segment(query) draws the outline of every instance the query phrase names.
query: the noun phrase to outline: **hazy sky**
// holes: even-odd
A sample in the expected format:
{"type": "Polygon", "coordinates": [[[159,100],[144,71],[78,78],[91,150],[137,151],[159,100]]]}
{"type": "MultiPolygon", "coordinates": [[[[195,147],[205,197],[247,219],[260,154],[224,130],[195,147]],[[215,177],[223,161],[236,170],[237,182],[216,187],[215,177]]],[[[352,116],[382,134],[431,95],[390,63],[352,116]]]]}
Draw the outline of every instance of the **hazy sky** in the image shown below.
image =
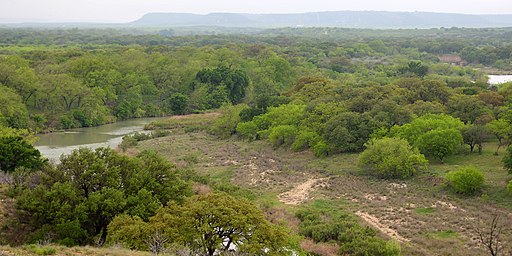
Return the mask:
{"type": "Polygon", "coordinates": [[[426,11],[477,14],[512,14],[512,0],[0,0],[0,22],[12,22],[43,21],[47,22],[64,21],[126,22],[136,20],[146,13],[151,12],[185,12],[194,13],[227,12],[260,13],[290,13],[320,11],[355,10],[419,11],[426,11]]]}

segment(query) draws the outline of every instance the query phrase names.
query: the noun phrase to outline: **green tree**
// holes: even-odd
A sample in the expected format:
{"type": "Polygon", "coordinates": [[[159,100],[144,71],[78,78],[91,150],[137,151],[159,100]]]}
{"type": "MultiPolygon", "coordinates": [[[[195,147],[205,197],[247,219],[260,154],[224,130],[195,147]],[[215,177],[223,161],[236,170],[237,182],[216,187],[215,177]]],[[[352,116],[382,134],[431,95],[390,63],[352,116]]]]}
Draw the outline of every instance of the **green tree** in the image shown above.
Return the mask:
{"type": "Polygon", "coordinates": [[[42,167],[47,160],[43,159],[39,151],[36,149],[24,139],[19,136],[0,136],[0,171],[9,172],[13,172],[16,168],[21,167],[32,169],[37,169],[42,167]]]}
{"type": "Polygon", "coordinates": [[[193,248],[200,248],[200,250],[208,255],[213,255],[219,252],[227,252],[232,245],[237,247],[239,251],[253,254],[274,253],[283,251],[286,240],[286,235],[282,232],[271,225],[265,218],[261,211],[247,200],[239,198],[234,198],[226,194],[208,194],[192,197],[184,206],[182,218],[184,222],[183,229],[191,231],[190,235],[192,239],[188,240],[191,244],[193,248]]]}
{"type": "Polygon", "coordinates": [[[28,112],[26,107],[23,103],[21,97],[14,90],[4,86],[0,83],[0,102],[3,104],[0,104],[0,125],[8,126],[15,128],[28,128],[28,112]]]}
{"type": "Polygon", "coordinates": [[[367,114],[363,114],[352,112],[343,112],[329,119],[325,124],[325,127],[323,133],[324,140],[328,143],[334,152],[357,152],[363,150],[364,145],[368,140],[373,132],[374,127],[371,122],[372,119],[367,114]]]}
{"type": "Polygon", "coordinates": [[[391,136],[397,136],[405,139],[412,145],[417,146],[417,141],[419,137],[430,131],[435,130],[440,130],[451,129],[460,130],[464,128],[464,124],[458,119],[444,114],[428,114],[415,119],[411,123],[400,126],[393,126],[390,131],[391,136]]]}
{"type": "Polygon", "coordinates": [[[400,67],[398,70],[399,73],[403,75],[414,75],[420,77],[424,77],[428,72],[428,66],[423,65],[421,62],[417,61],[409,61],[406,66],[400,67]]]}
{"type": "Polygon", "coordinates": [[[462,167],[456,171],[452,171],[447,174],[446,177],[448,181],[450,186],[454,188],[456,192],[463,194],[472,195],[479,191],[483,188],[484,184],[484,176],[482,172],[476,168],[471,166],[469,167],[462,167]]]}
{"type": "Polygon", "coordinates": [[[218,87],[224,87],[228,94],[228,97],[231,103],[234,104],[240,103],[245,96],[247,88],[249,84],[249,79],[245,72],[241,70],[237,69],[232,69],[225,66],[221,66],[214,69],[204,69],[199,71],[196,76],[196,79],[200,82],[208,85],[210,93],[214,91],[218,87]]]}
{"type": "Polygon", "coordinates": [[[237,126],[241,121],[240,114],[242,110],[247,108],[247,105],[241,104],[233,106],[229,105],[226,105],[220,108],[218,112],[221,112],[221,116],[216,119],[214,123],[210,129],[212,133],[222,138],[227,138],[236,133],[237,126]]]}
{"type": "Polygon", "coordinates": [[[292,149],[295,151],[299,151],[314,147],[316,145],[322,140],[321,136],[316,133],[317,132],[300,129],[299,130],[296,137],[294,142],[292,145],[292,149]]]}
{"type": "Polygon", "coordinates": [[[512,128],[511,123],[504,119],[497,119],[499,120],[494,120],[487,124],[487,127],[490,133],[495,136],[498,140],[498,146],[495,153],[497,155],[499,150],[502,146],[507,145],[512,136],[512,128]]]}
{"type": "Polygon", "coordinates": [[[288,235],[267,221],[261,211],[253,204],[242,198],[234,198],[224,193],[211,194],[199,195],[189,198],[183,205],[171,204],[162,208],[146,223],[139,218],[122,215],[115,218],[109,226],[109,242],[114,243],[120,242],[130,248],[143,249],[149,249],[145,241],[155,234],[160,234],[160,240],[164,245],[181,244],[206,255],[213,255],[225,253],[234,248],[237,252],[255,255],[275,255],[284,254],[288,235]]]}
{"type": "Polygon", "coordinates": [[[463,138],[459,130],[453,129],[439,129],[437,130],[431,130],[420,136],[416,142],[416,144],[420,151],[426,155],[438,158],[442,163],[446,157],[454,153],[458,146],[463,145],[463,138]]]}
{"type": "Polygon", "coordinates": [[[419,100],[427,102],[438,102],[443,104],[447,103],[451,94],[450,90],[444,81],[436,80],[425,80],[417,78],[402,78],[395,81],[394,83],[401,88],[407,89],[404,93],[405,98],[409,103],[413,103],[419,100]]]}
{"type": "Polygon", "coordinates": [[[487,128],[485,126],[479,125],[468,125],[462,129],[462,133],[463,139],[465,144],[469,145],[471,154],[474,150],[474,146],[478,146],[478,153],[481,154],[482,152],[483,147],[483,143],[488,141],[490,135],[487,128]]]}
{"type": "Polygon", "coordinates": [[[479,100],[476,96],[464,95],[459,95],[452,97],[449,101],[447,105],[449,114],[454,117],[458,118],[466,124],[471,123],[475,123],[476,120],[488,110],[485,106],[484,103],[479,100]]]}
{"type": "Polygon", "coordinates": [[[172,95],[171,96],[169,100],[170,105],[170,109],[171,109],[173,114],[182,115],[186,113],[187,111],[189,100],[187,96],[180,93],[176,93],[172,95]]]}
{"type": "Polygon", "coordinates": [[[275,127],[271,128],[269,136],[269,140],[272,144],[274,148],[277,148],[281,146],[289,146],[295,141],[295,137],[297,133],[297,129],[295,126],[289,125],[280,125],[275,127]]]}
{"type": "Polygon", "coordinates": [[[406,178],[412,176],[418,172],[426,169],[428,162],[423,155],[419,153],[418,149],[412,147],[406,140],[398,138],[384,138],[374,141],[370,141],[365,151],[362,152],[359,157],[359,166],[368,174],[381,178],[406,178]]]}
{"type": "Polygon", "coordinates": [[[43,231],[56,232],[58,225],[76,221],[80,224],[80,228],[86,232],[86,237],[82,240],[74,242],[81,244],[92,243],[93,239],[98,238],[100,243],[104,243],[108,234],[107,227],[114,217],[122,213],[128,213],[146,220],[155,213],[157,209],[171,201],[183,202],[185,197],[190,195],[189,185],[179,177],[173,166],[155,153],[150,151],[145,151],[132,158],[121,155],[108,148],[100,148],[93,151],[85,147],[72,152],[70,155],[61,157],[61,163],[54,169],[50,168],[41,174],[42,176],[38,183],[24,187],[17,198],[16,207],[20,214],[17,218],[24,223],[29,223],[34,233],[42,233],[43,231]]]}
{"type": "Polygon", "coordinates": [[[512,146],[509,146],[507,149],[506,155],[504,157],[502,161],[504,165],[505,170],[507,170],[511,175],[512,173],[512,146]]]}
{"type": "Polygon", "coordinates": [[[244,139],[247,139],[249,142],[257,139],[258,138],[257,134],[259,130],[258,127],[255,122],[250,121],[248,122],[244,122],[238,123],[237,128],[236,126],[236,131],[239,136],[244,139]]]}

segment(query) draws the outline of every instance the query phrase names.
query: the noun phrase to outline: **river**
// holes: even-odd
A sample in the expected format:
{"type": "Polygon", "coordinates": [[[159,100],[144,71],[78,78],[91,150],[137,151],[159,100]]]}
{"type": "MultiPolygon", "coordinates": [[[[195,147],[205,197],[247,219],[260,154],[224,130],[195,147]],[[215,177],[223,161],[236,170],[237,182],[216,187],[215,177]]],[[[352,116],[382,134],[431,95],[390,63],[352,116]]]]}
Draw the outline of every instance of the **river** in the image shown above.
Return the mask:
{"type": "Polygon", "coordinates": [[[43,156],[54,162],[58,162],[61,155],[64,154],[69,154],[73,150],[82,147],[96,148],[101,147],[108,147],[115,148],[122,141],[122,137],[125,135],[141,131],[145,125],[155,120],[161,119],[161,117],[156,118],[142,118],[116,122],[115,123],[94,127],[80,128],[67,130],[63,132],[57,132],[37,135],[38,139],[34,146],[40,151],[43,156]]]}
{"type": "Polygon", "coordinates": [[[489,79],[488,83],[491,85],[496,85],[504,83],[511,81],[512,81],[512,75],[488,75],[489,79]]]}

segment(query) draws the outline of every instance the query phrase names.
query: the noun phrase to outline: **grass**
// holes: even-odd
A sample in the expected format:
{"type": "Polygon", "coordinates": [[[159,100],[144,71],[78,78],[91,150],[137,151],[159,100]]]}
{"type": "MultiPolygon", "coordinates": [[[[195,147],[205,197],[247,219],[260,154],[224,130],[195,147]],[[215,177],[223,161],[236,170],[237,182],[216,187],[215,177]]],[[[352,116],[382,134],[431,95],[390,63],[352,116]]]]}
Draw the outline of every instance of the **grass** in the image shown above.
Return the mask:
{"type": "Polygon", "coordinates": [[[38,255],[53,255],[56,253],[56,249],[54,247],[50,246],[46,246],[40,245],[31,244],[29,245],[23,246],[23,248],[30,252],[35,254],[38,255]]]}
{"type": "MultiPolygon", "coordinates": [[[[501,159],[504,151],[498,156],[494,155],[496,143],[485,144],[482,155],[465,153],[447,157],[444,164],[434,159],[430,159],[430,166],[428,171],[406,180],[384,180],[368,177],[360,173],[357,166],[358,154],[343,154],[317,159],[310,151],[294,152],[281,148],[274,151],[267,141],[246,142],[232,138],[222,140],[207,133],[207,127],[218,116],[211,114],[182,117],[161,121],[152,127],[172,129],[172,135],[139,143],[135,150],[154,149],[169,160],[186,169],[193,169],[200,175],[207,176],[213,189],[224,191],[233,195],[246,197],[258,204],[272,222],[281,224],[298,233],[298,220],[293,216],[300,206],[286,205],[277,200],[278,195],[313,177],[328,177],[328,186],[314,189],[309,196],[310,202],[305,205],[321,211],[353,214],[360,211],[375,217],[382,226],[393,230],[411,241],[402,245],[404,255],[432,255],[447,254],[482,255],[486,252],[472,239],[475,228],[485,228],[485,221],[491,219],[496,209],[512,209],[512,197],[506,192],[506,185],[510,177],[502,167],[501,159]],[[472,165],[481,169],[484,173],[487,184],[480,195],[469,197],[455,194],[446,187],[444,177],[447,172],[466,165],[472,165]],[[429,230],[442,230],[428,233],[424,233],[429,230]]],[[[503,220],[503,226],[512,227],[512,218],[507,215],[503,220]]],[[[503,241],[512,239],[512,235],[508,231],[504,233],[503,241]]]]}
{"type": "Polygon", "coordinates": [[[145,130],[170,129],[183,129],[184,131],[193,132],[197,131],[204,130],[212,125],[215,119],[219,114],[214,112],[210,113],[179,116],[174,116],[167,119],[164,119],[152,122],[144,127],[145,130]]]}
{"type": "Polygon", "coordinates": [[[435,173],[441,177],[444,177],[447,172],[458,169],[463,166],[473,166],[478,168],[484,173],[485,179],[485,187],[481,194],[484,198],[486,202],[493,202],[512,211],[512,196],[509,195],[506,189],[507,183],[512,177],[503,167],[502,159],[505,152],[505,148],[500,149],[498,156],[494,154],[497,146],[497,142],[490,142],[485,144],[482,154],[465,152],[467,153],[451,156],[446,159],[445,164],[433,161],[431,161],[430,167],[433,171],[435,173]]]}
{"type": "Polygon", "coordinates": [[[0,255],[5,256],[11,256],[24,255],[28,256],[49,255],[61,256],[78,255],[103,256],[124,256],[128,255],[133,256],[149,256],[154,255],[148,252],[143,252],[114,247],[106,247],[100,248],[88,246],[80,247],[67,247],[55,245],[36,245],[32,244],[19,247],[0,246],[0,255]]]}
{"type": "Polygon", "coordinates": [[[438,239],[445,239],[460,238],[460,234],[458,232],[451,230],[447,230],[443,231],[440,231],[428,233],[427,236],[438,239]]]}
{"type": "Polygon", "coordinates": [[[435,213],[436,210],[434,208],[430,207],[427,207],[423,208],[418,208],[414,209],[414,212],[418,214],[426,215],[435,213]]]}

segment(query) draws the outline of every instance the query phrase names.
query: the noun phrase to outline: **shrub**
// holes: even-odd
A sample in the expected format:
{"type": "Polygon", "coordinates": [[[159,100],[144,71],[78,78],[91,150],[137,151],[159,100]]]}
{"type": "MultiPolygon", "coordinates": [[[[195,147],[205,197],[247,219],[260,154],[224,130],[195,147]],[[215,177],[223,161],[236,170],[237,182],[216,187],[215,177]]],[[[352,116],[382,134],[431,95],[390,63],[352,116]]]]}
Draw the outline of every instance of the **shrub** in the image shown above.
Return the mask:
{"type": "Polygon", "coordinates": [[[279,147],[283,145],[286,146],[290,145],[294,142],[297,131],[297,127],[290,125],[281,125],[272,129],[269,135],[269,139],[272,144],[275,148],[279,147]]]}
{"type": "Polygon", "coordinates": [[[349,242],[341,245],[340,250],[341,255],[354,255],[358,256],[375,255],[390,256],[397,255],[401,255],[401,250],[400,246],[397,242],[392,240],[387,242],[377,237],[357,237],[349,242]]]}
{"type": "Polygon", "coordinates": [[[507,189],[510,195],[512,195],[512,180],[508,183],[507,188],[507,189]]]}
{"type": "Polygon", "coordinates": [[[37,169],[43,167],[46,161],[41,155],[39,151],[23,138],[20,136],[8,136],[4,137],[0,134],[0,171],[7,172],[14,172],[17,168],[24,167],[30,169],[37,169]]]}
{"type": "Polygon", "coordinates": [[[77,127],[77,124],[76,124],[74,119],[69,117],[70,116],[64,115],[60,117],[60,124],[63,129],[69,129],[77,127]]]}
{"type": "Polygon", "coordinates": [[[322,205],[323,201],[316,201],[313,207],[304,208],[300,209],[296,212],[296,216],[301,222],[299,226],[299,234],[311,239],[316,242],[327,243],[336,242],[339,246],[339,255],[400,255],[400,247],[399,243],[393,240],[387,241],[377,236],[377,231],[369,227],[360,225],[355,217],[338,209],[329,208],[329,206],[322,205]]]}
{"type": "Polygon", "coordinates": [[[502,161],[503,161],[504,167],[509,173],[510,174],[512,174],[512,146],[509,146],[507,150],[506,154],[502,161]]]}
{"type": "Polygon", "coordinates": [[[325,141],[321,140],[315,145],[314,144],[313,150],[316,157],[324,157],[328,155],[330,151],[330,147],[329,146],[325,141]]]}
{"type": "Polygon", "coordinates": [[[247,105],[241,104],[233,106],[229,105],[226,105],[219,109],[219,112],[221,112],[221,116],[217,119],[215,121],[211,127],[211,132],[215,135],[219,136],[221,138],[227,138],[236,133],[237,124],[241,122],[240,113],[242,110],[247,108],[247,105]]]}
{"type": "Polygon", "coordinates": [[[120,147],[123,151],[123,152],[127,150],[128,148],[137,146],[138,145],[138,141],[132,136],[131,135],[127,135],[122,138],[122,142],[119,145],[119,149],[120,147]]]}
{"type": "Polygon", "coordinates": [[[415,148],[411,147],[406,140],[398,138],[385,138],[377,140],[371,141],[366,150],[360,154],[359,161],[359,165],[364,171],[373,176],[381,178],[407,178],[419,171],[425,169],[428,163],[424,156],[415,148]]]}
{"type": "Polygon", "coordinates": [[[152,135],[150,134],[145,133],[141,132],[135,132],[135,133],[131,135],[135,140],[140,141],[148,140],[152,138],[152,135]]]}
{"type": "Polygon", "coordinates": [[[91,119],[87,116],[83,110],[75,110],[73,113],[73,118],[79,123],[81,127],[89,127],[93,125],[93,123],[91,119]]]}
{"type": "Polygon", "coordinates": [[[470,195],[474,194],[482,189],[484,184],[484,176],[481,171],[474,167],[463,167],[458,170],[449,172],[446,177],[450,186],[454,188],[457,193],[465,194],[470,195]]]}
{"type": "Polygon", "coordinates": [[[318,144],[318,143],[321,139],[321,138],[316,132],[312,131],[299,131],[296,137],[295,141],[292,145],[292,149],[295,151],[299,151],[304,150],[308,148],[311,148],[318,144]]]}
{"type": "Polygon", "coordinates": [[[258,129],[258,127],[255,122],[249,121],[251,122],[243,122],[238,124],[236,128],[236,132],[239,134],[242,139],[247,139],[248,141],[252,141],[256,139],[257,139],[258,129]]]}
{"type": "Polygon", "coordinates": [[[261,109],[255,107],[252,107],[244,109],[239,113],[242,122],[248,122],[252,120],[253,118],[254,117],[264,113],[263,112],[261,109]]]}
{"type": "Polygon", "coordinates": [[[158,138],[167,136],[171,134],[171,132],[167,130],[156,130],[152,132],[151,135],[152,138],[158,138]]]}
{"type": "Polygon", "coordinates": [[[43,246],[33,244],[29,245],[23,246],[25,247],[23,248],[32,253],[38,255],[53,255],[56,253],[56,249],[52,247],[48,246],[43,246]]]}
{"type": "Polygon", "coordinates": [[[120,214],[114,218],[112,222],[108,226],[108,234],[109,232],[107,243],[112,244],[119,243],[124,247],[129,249],[142,250],[147,250],[148,248],[147,243],[144,241],[147,240],[149,231],[148,224],[140,218],[136,216],[133,217],[126,214],[120,214]]]}
{"type": "Polygon", "coordinates": [[[416,143],[421,152],[427,155],[437,158],[442,162],[446,156],[448,156],[454,153],[458,146],[463,145],[463,138],[459,130],[453,129],[447,129],[445,130],[435,130],[429,131],[419,137],[416,143]]]}
{"type": "Polygon", "coordinates": [[[186,113],[189,102],[189,98],[187,96],[180,93],[176,93],[171,96],[169,100],[170,102],[170,110],[171,108],[173,114],[180,115],[182,115],[186,113]]]}

